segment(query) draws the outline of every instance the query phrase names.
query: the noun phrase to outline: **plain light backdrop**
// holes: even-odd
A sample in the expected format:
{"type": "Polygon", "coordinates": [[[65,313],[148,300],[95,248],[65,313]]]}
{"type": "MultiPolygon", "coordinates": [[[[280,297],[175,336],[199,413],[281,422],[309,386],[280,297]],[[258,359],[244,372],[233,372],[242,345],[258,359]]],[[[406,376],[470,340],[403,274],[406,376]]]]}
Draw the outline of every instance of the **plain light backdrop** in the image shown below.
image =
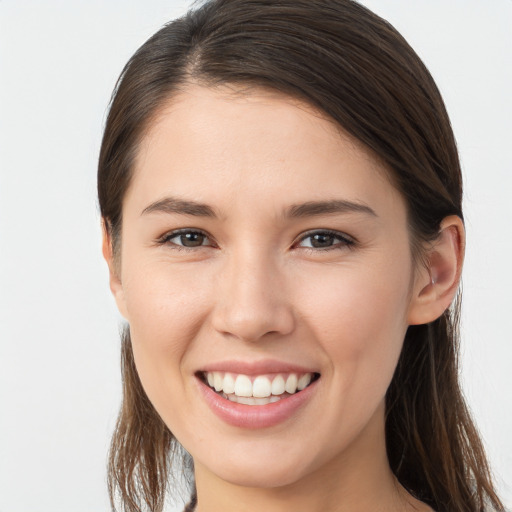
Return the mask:
{"type": "MultiPolygon", "coordinates": [[[[44,0],[0,0],[0,512],[85,512],[109,510],[105,481],[106,452],[120,401],[118,315],[108,289],[107,269],[100,255],[100,223],[95,192],[96,163],[108,101],[118,74],[132,53],[165,22],[185,12],[191,2],[164,0],[44,0]]],[[[463,379],[465,392],[484,439],[502,496],[509,507],[512,503],[512,343],[511,329],[512,175],[510,151],[512,143],[512,0],[366,0],[362,2],[396,26],[428,65],[444,96],[460,149],[466,185],[465,201],[468,242],[464,282],[463,379]]]]}

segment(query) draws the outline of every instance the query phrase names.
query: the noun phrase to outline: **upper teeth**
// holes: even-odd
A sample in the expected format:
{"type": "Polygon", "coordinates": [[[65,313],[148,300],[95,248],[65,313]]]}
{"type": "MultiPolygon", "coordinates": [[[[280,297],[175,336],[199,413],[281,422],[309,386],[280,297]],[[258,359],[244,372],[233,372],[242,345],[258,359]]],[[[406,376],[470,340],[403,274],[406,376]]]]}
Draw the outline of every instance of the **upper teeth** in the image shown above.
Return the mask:
{"type": "Polygon", "coordinates": [[[206,372],[206,377],[208,384],[218,392],[224,392],[226,395],[233,394],[240,397],[251,397],[262,398],[281,395],[285,393],[293,394],[298,390],[300,391],[309,385],[313,377],[312,373],[299,374],[295,373],[287,374],[249,376],[242,374],[236,374],[214,371],[216,372],[206,372]]]}

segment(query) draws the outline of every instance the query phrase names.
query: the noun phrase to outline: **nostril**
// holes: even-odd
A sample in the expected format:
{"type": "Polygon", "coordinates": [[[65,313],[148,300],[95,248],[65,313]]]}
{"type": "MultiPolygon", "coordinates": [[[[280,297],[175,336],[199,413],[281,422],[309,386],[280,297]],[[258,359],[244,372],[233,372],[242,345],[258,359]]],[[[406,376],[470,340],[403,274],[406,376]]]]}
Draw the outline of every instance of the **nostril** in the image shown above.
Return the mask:
{"type": "Polygon", "coordinates": [[[263,340],[267,340],[272,337],[277,337],[287,335],[294,331],[295,321],[290,311],[287,311],[283,308],[276,307],[265,312],[260,310],[252,309],[246,313],[233,311],[224,313],[217,317],[214,323],[216,330],[225,336],[251,343],[259,342],[263,340]]]}
{"type": "MultiPolygon", "coordinates": [[[[239,267],[233,276],[226,275],[219,284],[217,305],[213,311],[211,316],[213,328],[224,336],[247,342],[255,342],[275,336],[291,334],[295,327],[295,320],[289,298],[283,292],[285,287],[280,285],[281,279],[265,264],[260,261],[255,264],[260,268],[248,268],[247,261],[239,267]]],[[[251,254],[250,258],[257,257],[251,254]]]]}

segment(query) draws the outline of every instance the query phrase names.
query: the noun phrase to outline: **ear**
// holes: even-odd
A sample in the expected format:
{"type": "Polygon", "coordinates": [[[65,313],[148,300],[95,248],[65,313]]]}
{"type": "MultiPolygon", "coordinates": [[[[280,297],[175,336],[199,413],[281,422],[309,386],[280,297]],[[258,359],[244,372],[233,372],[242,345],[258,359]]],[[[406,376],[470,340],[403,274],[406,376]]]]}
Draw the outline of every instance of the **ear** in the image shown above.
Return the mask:
{"type": "Polygon", "coordinates": [[[428,250],[426,257],[428,266],[418,269],[414,285],[412,299],[408,319],[409,325],[416,325],[429,323],[439,318],[450,305],[456,294],[460,282],[465,246],[465,232],[462,220],[457,216],[447,216],[442,222],[438,237],[428,250]]]}
{"type": "Polygon", "coordinates": [[[102,220],[102,252],[109,269],[109,280],[110,288],[115,300],[119,311],[124,318],[128,319],[127,314],[123,288],[120,276],[120,271],[118,258],[115,257],[113,249],[113,242],[109,231],[106,226],[106,221],[102,220]]]}

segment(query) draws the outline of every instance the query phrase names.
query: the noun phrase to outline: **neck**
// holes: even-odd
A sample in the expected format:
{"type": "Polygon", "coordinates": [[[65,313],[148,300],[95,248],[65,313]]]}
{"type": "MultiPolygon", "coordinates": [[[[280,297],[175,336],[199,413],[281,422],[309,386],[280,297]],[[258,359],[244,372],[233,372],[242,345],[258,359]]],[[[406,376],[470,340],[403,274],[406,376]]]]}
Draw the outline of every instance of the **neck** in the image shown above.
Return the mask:
{"type": "Polygon", "coordinates": [[[399,484],[390,469],[386,453],[384,433],[384,413],[380,410],[378,416],[371,420],[359,437],[342,453],[297,481],[285,486],[261,488],[241,486],[221,479],[212,473],[199,462],[195,460],[195,474],[198,497],[197,512],[211,512],[221,510],[225,512],[254,512],[263,510],[270,512],[306,511],[311,512],[361,512],[371,510],[377,512],[425,511],[430,509],[409,495],[399,484]]]}

